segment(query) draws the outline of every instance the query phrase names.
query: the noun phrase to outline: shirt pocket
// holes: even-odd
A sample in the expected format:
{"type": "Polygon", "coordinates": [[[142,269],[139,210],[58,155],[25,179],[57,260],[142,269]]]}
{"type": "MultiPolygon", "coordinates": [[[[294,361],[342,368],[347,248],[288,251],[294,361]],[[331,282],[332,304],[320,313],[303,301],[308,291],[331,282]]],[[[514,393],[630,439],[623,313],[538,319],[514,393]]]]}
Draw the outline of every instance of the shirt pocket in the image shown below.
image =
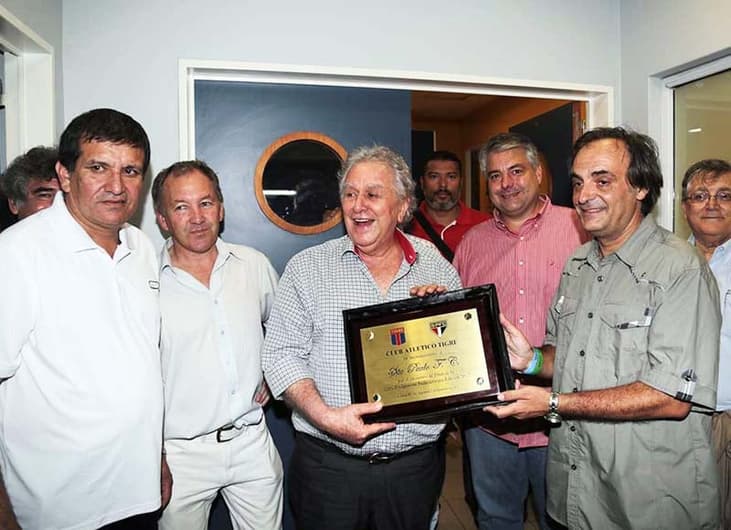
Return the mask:
{"type": "Polygon", "coordinates": [[[554,309],[557,315],[557,346],[556,350],[558,354],[555,358],[559,371],[563,372],[567,357],[566,353],[569,343],[574,332],[574,327],[578,303],[578,299],[565,296],[560,297],[554,305],[554,309]]]}
{"type": "Polygon", "coordinates": [[[722,305],[721,312],[722,310],[722,320],[721,333],[725,338],[731,339],[731,290],[727,290],[723,296],[722,305]]]}
{"type": "Polygon", "coordinates": [[[653,308],[635,305],[613,304],[606,304],[602,311],[599,334],[598,349],[594,353],[597,358],[607,361],[606,367],[612,366],[618,384],[635,381],[647,362],[647,351],[650,326],[653,318],[654,312],[653,308]]]}

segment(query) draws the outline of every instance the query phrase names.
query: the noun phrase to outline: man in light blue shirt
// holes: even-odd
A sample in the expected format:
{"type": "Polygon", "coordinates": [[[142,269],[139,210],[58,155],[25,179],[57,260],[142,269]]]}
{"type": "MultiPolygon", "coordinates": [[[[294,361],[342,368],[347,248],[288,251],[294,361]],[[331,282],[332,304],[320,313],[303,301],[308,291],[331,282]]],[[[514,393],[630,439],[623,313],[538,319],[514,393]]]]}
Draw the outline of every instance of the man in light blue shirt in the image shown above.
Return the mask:
{"type": "Polygon", "coordinates": [[[695,163],[686,171],[682,184],[684,214],[693,234],[689,240],[709,263],[718,284],[723,320],[721,331],[716,413],[713,422],[713,441],[719,467],[722,527],[727,529],[731,523],[731,459],[728,454],[731,449],[731,174],[731,164],[725,160],[707,159],[695,163]]]}

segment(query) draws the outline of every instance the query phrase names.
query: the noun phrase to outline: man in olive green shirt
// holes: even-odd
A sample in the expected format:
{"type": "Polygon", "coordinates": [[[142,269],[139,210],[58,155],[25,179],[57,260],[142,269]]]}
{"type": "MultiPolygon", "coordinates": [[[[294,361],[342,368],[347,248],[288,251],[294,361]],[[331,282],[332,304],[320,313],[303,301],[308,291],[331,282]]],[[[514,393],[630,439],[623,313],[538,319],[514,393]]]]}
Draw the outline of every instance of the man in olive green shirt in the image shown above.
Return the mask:
{"type": "Polygon", "coordinates": [[[590,130],[575,144],[572,166],[573,201],[583,226],[595,239],[580,248],[567,263],[548,318],[546,342],[541,349],[533,348],[513,325],[503,318],[513,369],[553,378],[553,393],[539,387],[523,386],[500,396],[513,404],[486,408],[500,417],[529,418],[544,415],[557,426],[551,432],[547,471],[549,516],[568,528],[718,528],[719,514],[716,471],[710,444],[710,412],[715,408],[720,319],[718,292],[709,267],[688,244],[657,225],[649,214],[658,198],[662,181],[654,141],[643,135],[619,128],[590,130]]]}

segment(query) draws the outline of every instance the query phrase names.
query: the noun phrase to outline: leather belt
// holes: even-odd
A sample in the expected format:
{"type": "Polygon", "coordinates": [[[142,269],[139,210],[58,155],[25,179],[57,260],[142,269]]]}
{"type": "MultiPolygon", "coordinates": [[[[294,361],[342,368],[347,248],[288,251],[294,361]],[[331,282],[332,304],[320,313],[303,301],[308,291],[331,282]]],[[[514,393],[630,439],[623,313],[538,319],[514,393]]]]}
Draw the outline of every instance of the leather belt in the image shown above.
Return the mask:
{"type": "Polygon", "coordinates": [[[436,441],[414,447],[406,451],[397,453],[375,452],[360,455],[347,453],[335,445],[310,435],[303,433],[298,433],[298,436],[303,436],[309,441],[329,451],[334,451],[342,456],[364,461],[372,465],[389,463],[400,458],[422,451],[435,448],[439,442],[436,441]]]}
{"type": "Polygon", "coordinates": [[[233,424],[229,423],[219,428],[215,432],[215,438],[218,443],[224,443],[230,441],[238,436],[243,431],[244,427],[236,428],[233,424]]]}

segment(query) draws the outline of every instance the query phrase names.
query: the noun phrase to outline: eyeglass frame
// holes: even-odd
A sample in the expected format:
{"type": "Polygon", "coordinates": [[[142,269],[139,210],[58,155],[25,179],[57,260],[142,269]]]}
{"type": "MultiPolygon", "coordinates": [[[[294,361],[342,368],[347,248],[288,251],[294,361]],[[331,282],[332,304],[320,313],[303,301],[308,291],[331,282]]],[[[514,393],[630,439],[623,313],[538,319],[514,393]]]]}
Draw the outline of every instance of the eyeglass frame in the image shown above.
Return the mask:
{"type": "Polygon", "coordinates": [[[693,204],[704,204],[708,203],[712,199],[716,199],[716,202],[720,204],[731,204],[731,190],[721,190],[713,194],[707,191],[700,190],[686,195],[682,200],[689,202],[693,204]],[[699,195],[701,194],[707,196],[703,199],[696,199],[692,198],[692,195],[699,195]],[[727,196],[727,199],[720,199],[718,195],[723,195],[722,194],[727,196]]]}

